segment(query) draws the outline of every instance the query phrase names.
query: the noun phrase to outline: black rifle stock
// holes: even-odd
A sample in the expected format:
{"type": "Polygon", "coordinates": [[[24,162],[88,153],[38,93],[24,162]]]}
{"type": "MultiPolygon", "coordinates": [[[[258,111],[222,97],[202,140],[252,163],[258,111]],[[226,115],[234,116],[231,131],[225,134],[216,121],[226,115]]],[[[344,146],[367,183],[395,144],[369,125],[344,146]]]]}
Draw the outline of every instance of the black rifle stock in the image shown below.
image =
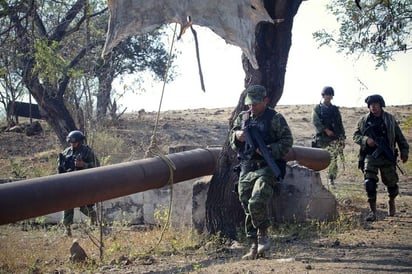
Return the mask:
{"type": "Polygon", "coordinates": [[[65,173],[66,171],[65,163],[66,159],[62,153],[59,153],[58,158],[58,173],[65,173]]]}
{"type": "Polygon", "coordinates": [[[76,170],[75,163],[75,157],[72,155],[68,157],[66,157],[61,153],[59,153],[58,158],[58,173],[64,173],[76,170]]]}

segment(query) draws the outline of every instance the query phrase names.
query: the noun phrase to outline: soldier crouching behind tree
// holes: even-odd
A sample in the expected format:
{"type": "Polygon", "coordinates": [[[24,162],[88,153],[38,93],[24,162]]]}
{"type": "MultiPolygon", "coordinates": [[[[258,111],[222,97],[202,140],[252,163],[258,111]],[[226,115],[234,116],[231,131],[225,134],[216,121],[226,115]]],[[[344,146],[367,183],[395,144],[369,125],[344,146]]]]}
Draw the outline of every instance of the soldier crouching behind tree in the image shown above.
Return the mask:
{"type": "Polygon", "coordinates": [[[378,172],[380,172],[382,182],[387,188],[389,198],[388,207],[388,216],[394,216],[396,211],[395,204],[395,199],[399,192],[398,182],[399,178],[396,171],[398,151],[395,145],[397,145],[400,151],[400,158],[404,164],[408,160],[409,146],[394,116],[383,110],[385,103],[382,96],[376,94],[367,97],[365,100],[370,112],[366,115],[360,118],[353,136],[354,142],[360,145],[359,162],[359,168],[364,174],[364,183],[370,208],[370,212],[365,221],[372,222],[376,220],[376,208],[377,192],[378,172]]]}
{"type": "MultiPolygon", "coordinates": [[[[63,152],[59,154],[58,163],[58,172],[61,173],[70,172],[85,169],[97,167],[100,165],[99,162],[92,149],[84,143],[85,141],[85,137],[83,133],[78,130],[74,130],[69,133],[66,139],[70,146],[66,148],[63,152]]],[[[74,213],[74,209],[68,209],[64,210],[63,217],[63,224],[65,227],[65,235],[70,237],[72,235],[71,230],[71,224],[73,224],[74,213]]],[[[94,208],[94,204],[88,204],[90,205],[81,206],[80,211],[84,214],[89,217],[92,225],[96,225],[97,219],[97,214],[94,208]]]]}
{"type": "Polygon", "coordinates": [[[286,164],[283,158],[293,145],[293,138],[289,127],[283,116],[267,106],[269,99],[266,95],[266,90],[263,86],[257,85],[253,85],[247,88],[247,95],[245,99],[245,104],[249,106],[249,110],[241,112],[235,121],[230,133],[230,142],[232,149],[236,150],[240,159],[239,172],[239,179],[237,189],[240,201],[245,213],[245,228],[246,236],[250,242],[251,246],[250,251],[241,258],[244,259],[255,259],[260,256],[264,256],[265,251],[270,250],[271,242],[267,234],[267,230],[270,225],[270,220],[268,214],[268,204],[272,198],[274,191],[275,184],[281,180],[285,174],[286,164]]]}

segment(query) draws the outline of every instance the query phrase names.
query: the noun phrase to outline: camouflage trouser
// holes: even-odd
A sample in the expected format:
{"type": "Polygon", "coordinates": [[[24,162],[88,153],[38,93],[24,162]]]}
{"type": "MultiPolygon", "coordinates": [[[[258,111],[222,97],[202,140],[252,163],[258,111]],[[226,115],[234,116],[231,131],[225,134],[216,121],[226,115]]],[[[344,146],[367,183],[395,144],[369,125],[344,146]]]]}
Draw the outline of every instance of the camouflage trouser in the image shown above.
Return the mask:
{"type": "MultiPolygon", "coordinates": [[[[80,209],[81,212],[90,218],[92,223],[96,221],[97,214],[94,208],[94,204],[90,204],[92,205],[81,206],[80,209]]],[[[63,225],[66,226],[73,224],[74,213],[74,209],[67,209],[69,210],[65,210],[63,214],[63,225]]]]}
{"type": "Polygon", "coordinates": [[[257,228],[266,228],[270,226],[270,222],[268,214],[268,209],[267,207],[269,202],[272,197],[274,191],[275,179],[271,174],[270,168],[266,167],[245,174],[241,174],[240,177],[238,187],[239,198],[245,213],[245,230],[247,238],[257,238],[257,228]]]}
{"type": "MultiPolygon", "coordinates": [[[[365,159],[364,178],[365,180],[370,179],[376,182],[379,182],[378,172],[380,172],[380,176],[383,184],[387,187],[387,189],[389,196],[395,198],[398,194],[398,184],[399,179],[398,175],[396,171],[396,165],[392,162],[387,159],[382,155],[375,159],[372,155],[367,155],[365,159]]],[[[376,200],[376,196],[374,197],[369,197],[369,199],[376,200]]],[[[376,193],[376,188],[375,191],[370,191],[376,193]]],[[[370,194],[367,195],[370,196],[370,194]]]]}
{"type": "Polygon", "coordinates": [[[322,147],[327,150],[330,153],[331,157],[331,161],[328,167],[328,177],[333,180],[337,178],[338,168],[338,157],[340,156],[342,161],[344,157],[343,154],[343,146],[340,141],[336,140],[335,140],[326,145],[322,147]]]}

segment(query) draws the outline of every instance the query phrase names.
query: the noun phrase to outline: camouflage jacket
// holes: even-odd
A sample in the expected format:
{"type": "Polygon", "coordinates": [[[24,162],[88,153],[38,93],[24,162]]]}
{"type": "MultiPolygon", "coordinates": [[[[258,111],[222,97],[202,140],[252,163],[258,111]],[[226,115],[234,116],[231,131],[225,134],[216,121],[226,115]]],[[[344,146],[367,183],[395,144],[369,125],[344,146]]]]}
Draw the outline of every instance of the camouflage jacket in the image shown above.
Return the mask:
{"type": "MultiPolygon", "coordinates": [[[[393,152],[395,152],[396,144],[398,145],[400,152],[401,158],[406,159],[408,158],[409,149],[409,145],[400,128],[399,125],[394,116],[389,113],[382,110],[382,117],[384,125],[386,129],[386,136],[383,136],[388,140],[388,144],[393,152]]],[[[367,121],[371,119],[372,114],[368,113],[359,119],[357,126],[353,135],[353,141],[360,146],[362,151],[368,147],[366,142],[369,136],[366,131],[368,126],[367,121]]]]}
{"type": "Polygon", "coordinates": [[[316,140],[320,146],[325,146],[334,140],[344,140],[346,139],[344,126],[343,125],[341,114],[338,107],[334,105],[327,106],[321,103],[314,107],[312,114],[312,122],[315,128],[316,132],[316,140]],[[335,137],[330,137],[326,134],[324,130],[328,128],[335,133],[335,137]]]}
{"type": "MultiPolygon", "coordinates": [[[[268,128],[263,132],[262,136],[266,143],[270,149],[272,155],[275,160],[283,158],[293,145],[293,137],[290,129],[286,121],[282,115],[271,108],[267,107],[262,114],[256,117],[250,116],[252,117],[248,118],[255,122],[268,124],[268,128]],[[266,118],[263,117],[272,117],[270,121],[262,121],[266,118]],[[268,112],[271,112],[268,116],[268,112]]],[[[236,139],[235,132],[242,129],[242,118],[249,115],[244,115],[248,111],[242,111],[235,120],[232,128],[230,132],[229,140],[232,149],[239,151],[246,143],[241,142],[236,139]]]]}
{"type": "Polygon", "coordinates": [[[71,146],[66,148],[59,156],[58,161],[58,169],[59,173],[69,172],[71,171],[78,170],[81,168],[76,168],[74,164],[75,159],[79,157],[86,163],[83,169],[92,168],[100,166],[99,160],[98,160],[93,151],[90,147],[84,144],[81,144],[78,149],[74,150],[71,146]]]}

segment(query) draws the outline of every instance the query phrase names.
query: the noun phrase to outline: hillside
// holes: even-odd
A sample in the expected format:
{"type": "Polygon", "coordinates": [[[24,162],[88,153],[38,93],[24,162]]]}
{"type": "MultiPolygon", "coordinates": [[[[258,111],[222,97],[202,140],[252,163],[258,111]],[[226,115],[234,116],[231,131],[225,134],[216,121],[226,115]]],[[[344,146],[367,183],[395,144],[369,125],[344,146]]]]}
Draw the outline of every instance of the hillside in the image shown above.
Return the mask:
{"type": "MultiPolygon", "coordinates": [[[[330,189],[339,202],[340,219],[334,224],[314,223],[305,226],[295,225],[284,227],[280,224],[273,231],[274,244],[269,258],[253,261],[241,261],[240,257],[246,250],[244,246],[232,244],[212,248],[208,245],[196,245],[186,249],[175,248],[184,241],[179,234],[172,234],[165,238],[162,243],[168,251],[148,255],[143,252],[150,248],[143,244],[149,242],[149,232],[131,228],[114,229],[115,233],[106,236],[106,264],[91,267],[94,271],[84,271],[88,273],[294,273],[412,273],[412,183],[412,157],[407,165],[402,165],[409,173],[400,177],[400,195],[397,201],[397,213],[395,217],[386,217],[386,191],[380,182],[378,190],[378,222],[366,224],[363,220],[368,210],[361,175],[357,168],[357,147],[352,141],[352,135],[359,117],[366,112],[367,108],[341,108],[347,139],[345,150],[346,162],[340,165],[340,171],[335,188],[330,189]],[[114,242],[125,237],[124,247],[114,242]],[[126,260],[116,257],[120,253],[126,260]]],[[[37,229],[25,231],[18,225],[0,226],[0,273],[40,273],[42,269],[49,273],[79,273],[79,269],[74,266],[67,265],[67,250],[73,240],[63,237],[59,227],[47,230],[37,229]]],[[[161,113],[157,130],[158,145],[166,154],[172,147],[187,146],[211,146],[224,144],[228,131],[228,122],[233,109],[222,109],[205,109],[166,111],[161,113]]],[[[41,135],[28,137],[24,133],[0,132],[0,178],[43,176],[55,173],[57,153],[62,150],[47,125],[41,122],[44,131],[41,135]]],[[[98,155],[111,163],[115,163],[143,158],[154,129],[157,113],[143,111],[124,114],[118,125],[104,127],[105,138],[99,139],[97,134],[88,137],[98,155]]],[[[296,145],[309,146],[314,131],[310,121],[311,105],[279,106],[275,109],[284,115],[291,128],[296,145]]],[[[386,107],[387,111],[395,115],[401,123],[412,117],[412,105],[386,107]]],[[[85,235],[80,240],[91,257],[98,261],[97,249],[85,235]]],[[[412,127],[404,131],[410,145],[412,144],[412,127]]],[[[325,180],[325,172],[321,171],[321,178],[325,180]]]]}

